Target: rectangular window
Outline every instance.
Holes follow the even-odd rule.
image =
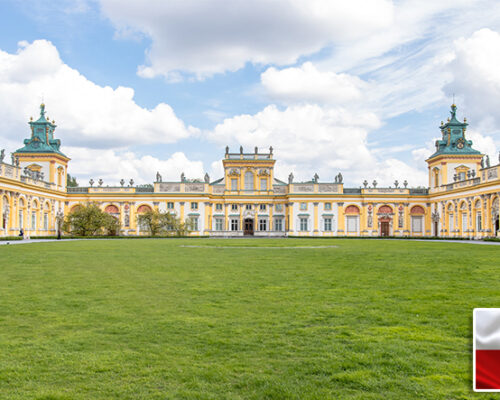
[[[454,218],[453,214],[449,214],[449,232],[452,232],[454,229]]]
[[[332,208],[331,206],[333,205],[330,203],[324,203],[324,209],[327,210],[331,210]]]
[[[215,205],[216,212],[217,211],[222,211],[222,204],[218,203]]]
[[[465,180],[466,178],[466,173],[464,172],[460,172],[459,175],[459,180]]]
[[[191,210],[197,210],[198,208],[198,203],[196,202],[191,202]]]
[[[19,223],[20,229],[23,229],[24,227],[23,212],[21,209],[19,212]]]
[[[36,212],[32,212],[32,217],[31,224],[32,230],[36,230],[37,226],[36,221]]]
[[[467,222],[467,214],[463,213],[462,216],[462,231],[464,231],[468,229]]]
[[[260,204],[259,206],[259,210],[262,211],[266,211],[266,204]]]
[[[411,222],[412,232],[418,233],[422,233],[423,231],[423,217],[421,216],[412,216],[411,218]]]
[[[332,218],[325,218],[324,221],[324,231],[332,231]]]
[[[354,233],[359,231],[359,217],[357,216],[347,216],[346,219],[347,232]]]
[[[265,178],[261,178],[260,181],[260,189],[263,190],[267,190],[267,179]]]
[[[233,191],[237,191],[238,189],[238,180],[236,178],[232,178],[231,181],[231,190]]]
[[[254,176],[251,171],[247,171],[244,176],[245,182],[245,190],[253,190],[254,188],[254,181],[253,183]]]
[[[308,219],[306,218],[300,218],[300,231],[307,231],[308,229]]]
[[[231,219],[231,231],[238,231],[239,220],[237,219]]]
[[[259,219],[259,230],[262,231],[266,231],[267,229],[267,219]]]
[[[277,231],[283,231],[283,219],[281,218],[276,218],[274,221],[274,230]]]
[[[300,203],[300,210],[304,211],[307,210],[307,203],[303,202],[304,203]]]
[[[191,224],[191,229],[194,231],[198,231],[199,229],[198,221],[199,221],[198,217],[192,217],[190,218]]]
[[[167,202],[167,209],[171,210],[174,209],[174,202]]]
[[[246,204],[246,210],[252,210],[252,205],[250,204]]]
[[[231,210],[234,211],[238,211],[238,205],[236,204],[232,204],[231,206]]]
[[[482,230],[482,221],[481,214],[482,213],[478,212],[476,218],[476,229],[478,232]]]
[[[275,205],[276,212],[282,212],[283,208],[283,205],[281,204],[276,204],[276,207]]]
[[[215,230],[218,231],[222,231],[223,229],[223,219],[221,218],[216,218],[215,223]]]
[[[48,221],[48,214],[46,213],[44,213],[44,217],[43,221],[44,226],[44,230],[48,230],[49,229],[48,224],[49,226]]]

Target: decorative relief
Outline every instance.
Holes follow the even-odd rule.
[[[231,176],[238,176],[240,175],[240,171],[237,169],[235,168],[233,168],[229,171],[228,175]]]
[[[294,192],[313,192],[314,190],[314,186],[312,185],[293,185]]]
[[[185,191],[188,192],[204,192],[204,184],[200,183],[188,183],[186,184],[185,185]]]
[[[213,193],[216,194],[223,194],[225,189],[224,186],[220,185],[221,186],[213,186]]]
[[[332,184],[320,184],[319,187],[319,192],[338,192],[338,185]]]
[[[492,169],[488,170],[487,174],[488,178],[488,180],[497,178],[498,176],[497,169],[495,168],[496,169]]]
[[[12,166],[6,165],[5,166],[5,176],[8,177],[13,177],[13,173],[14,169]]]
[[[268,176],[270,175],[268,170],[266,169],[260,169],[258,173],[261,176]]]
[[[273,186],[273,189],[274,193],[281,194],[285,194],[286,192],[286,187],[284,186]]]
[[[160,183],[159,186],[159,191],[162,192],[180,192],[180,184],[174,183]]]

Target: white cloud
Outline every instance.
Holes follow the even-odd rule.
[[[179,79],[179,74],[186,73],[201,78],[215,74],[239,69],[247,63],[285,65],[295,63],[300,56],[315,53],[334,42],[340,42],[365,37],[389,26],[393,21],[393,5],[389,0],[353,0],[346,2],[323,0],[250,0],[214,0],[210,1],[178,0],[169,1],[157,0],[149,1],[146,6],[141,2],[130,0],[101,0],[102,11],[118,29],[119,35],[126,36],[137,31],[152,39],[152,44],[147,53],[147,63],[139,68],[138,73],[144,77],[163,75],[170,79]]]
[[[155,180],[156,172],[160,172],[164,181],[170,180],[178,182],[183,171],[188,179],[197,178],[202,179],[205,173],[202,161],[190,161],[183,152],[175,152],[165,161],[149,155],[140,156],[130,151],[118,151],[110,149],[94,149],[75,147],[66,147],[65,152],[73,158],[69,165],[69,173],[76,176],[80,186],[87,186],[90,178],[97,182],[100,177],[104,180],[104,185],[114,186],[119,184],[120,179],[125,179],[127,186],[131,177],[137,184],[151,183]]]
[[[269,96],[287,103],[303,103],[310,102],[324,104],[345,104],[361,98],[362,94],[362,90],[366,90],[367,84],[357,77],[343,73],[339,74],[329,71],[321,72],[310,62],[306,62],[300,67],[294,67],[278,70],[274,67],[268,68],[265,72],[261,74],[261,84]]]
[[[292,170],[297,180],[309,180],[316,171],[319,175],[321,181],[333,181],[335,175],[341,171],[348,186],[352,185],[359,186],[364,179],[372,180],[376,178],[379,183],[390,186],[396,178],[402,182],[405,178],[413,185],[425,184],[425,172],[394,159],[382,160],[370,150],[367,144],[368,132],[381,126],[375,114],[364,111],[350,111],[342,108],[322,107],[315,105],[295,105],[280,111],[276,106],[271,105],[255,115],[240,115],[226,120],[208,134],[210,139],[222,145],[228,144],[235,152],[241,143],[246,151],[251,151],[256,146],[267,149],[271,144],[275,150],[277,178],[285,179]]]
[[[477,128],[496,133],[498,142],[498,127],[500,123],[500,34],[489,29],[481,29],[469,37],[456,40],[453,53],[453,59],[447,67],[453,77],[444,89],[448,93],[456,93],[459,97],[458,104],[461,110]],[[476,144],[480,145],[479,137]],[[484,147],[483,151],[488,150]]]
[[[2,130],[1,135],[9,136],[16,135],[20,140],[29,133],[26,123],[29,115],[37,116],[38,98],[40,101],[43,93],[49,117],[54,118],[60,127],[56,129],[56,136],[62,137],[64,145],[84,146],[96,148],[118,148],[133,144],[172,143],[198,132],[195,128],[185,126],[169,105],[161,103],[151,110],[141,107],[134,102],[134,89],[120,86],[115,89],[108,86],[99,86],[62,62],[56,47],[46,40],[37,40],[32,43],[20,42],[17,54],[11,54],[0,50],[0,118],[7,129]],[[26,120],[21,122],[23,115]]]

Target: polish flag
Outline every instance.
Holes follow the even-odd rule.
[[[500,308],[474,308],[473,325],[474,325],[473,336],[473,343],[474,353],[473,357],[474,365],[473,390],[479,392],[500,392]]]

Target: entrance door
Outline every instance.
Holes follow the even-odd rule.
[[[244,235],[253,235],[254,233],[254,220],[250,218],[244,220]]]
[[[438,229],[439,224],[436,220],[436,222],[434,222],[434,236],[437,237],[439,236]]]
[[[389,222],[381,222],[381,230],[380,235],[383,236],[389,236]]]

